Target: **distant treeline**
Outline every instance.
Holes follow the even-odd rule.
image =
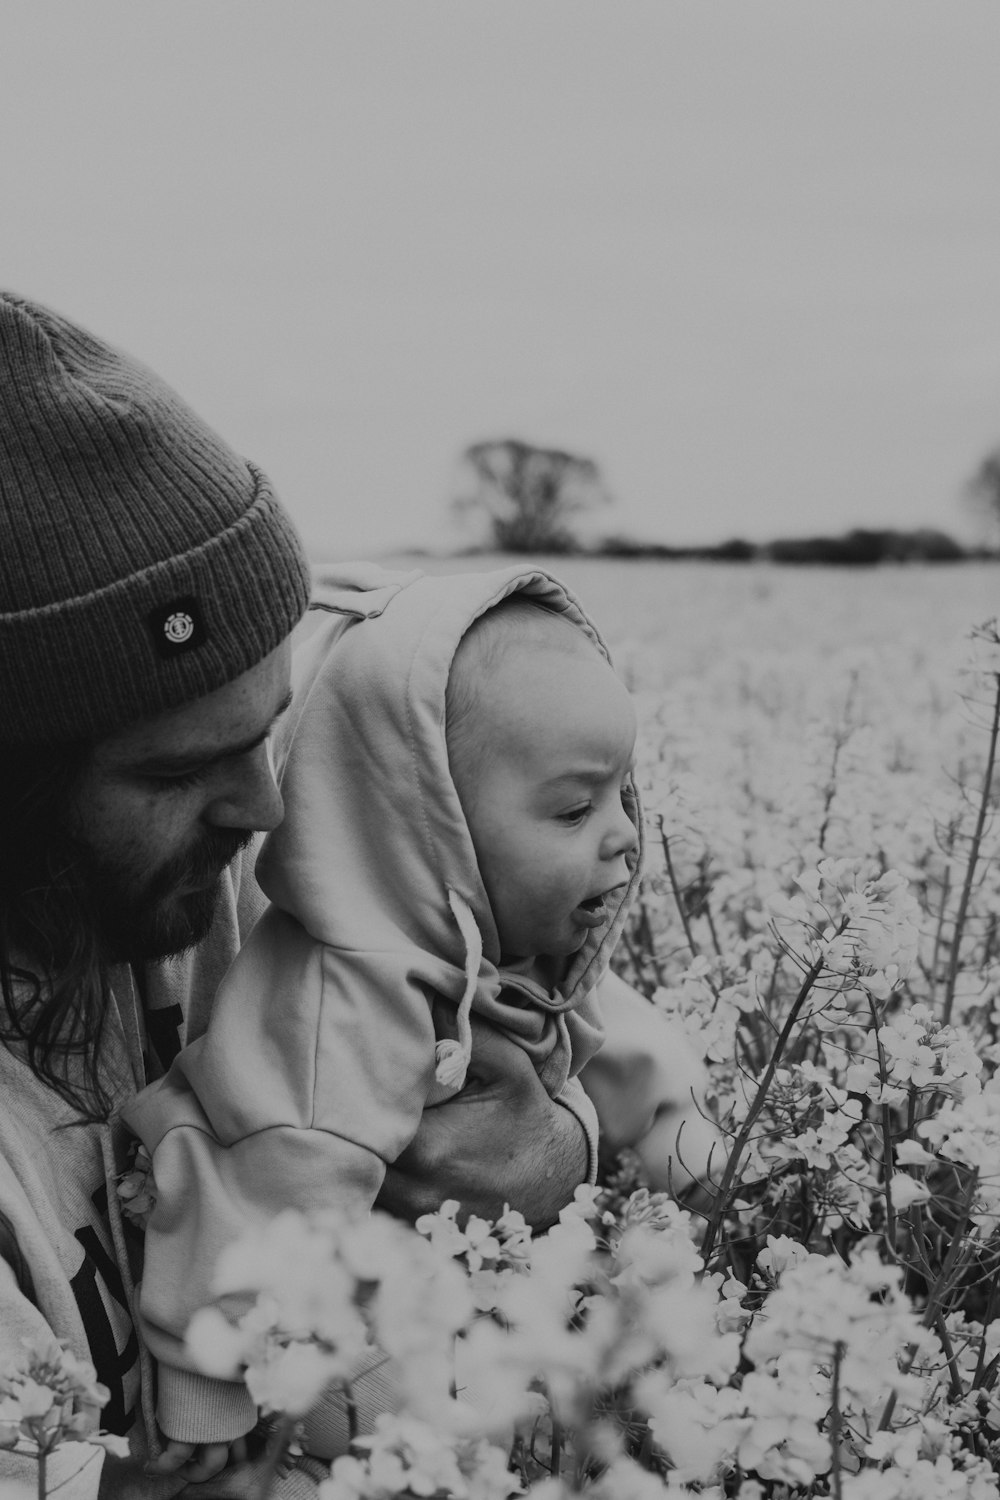
[[[472,516],[489,537],[463,550],[472,554],[491,551],[661,559],[700,559],[743,562],[860,566],[883,564],[938,563],[1000,557],[998,548],[965,547],[950,534],[928,526],[911,530],[855,528],[837,536],[796,536],[755,543],[738,537],[713,545],[679,546],[622,535],[606,535],[601,541],[584,541],[578,536],[575,521],[580,514],[606,506],[612,499],[595,461],[583,456],[509,437],[474,443],[462,455],[462,482],[452,501],[452,512],[466,520]],[[995,523],[1000,521],[1000,447],[984,461],[971,486],[978,510]]]
[[[932,528],[922,528],[911,531],[856,528],[841,535],[781,538],[762,543],[752,543],[741,538],[734,538],[718,544],[681,547],[635,540],[627,537],[611,537],[594,546],[570,550],[596,555],[659,559],[701,559],[743,562],[762,561],[803,565],[870,566],[883,563],[921,563],[950,562],[997,557],[997,552],[981,547],[967,549],[948,533]]]

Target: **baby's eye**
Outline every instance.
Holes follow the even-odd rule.
[[[590,811],[592,805],[588,802],[556,814],[555,821],[567,826],[577,826],[582,823]]]

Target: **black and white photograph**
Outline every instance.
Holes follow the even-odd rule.
[[[0,1500],[996,1500],[1000,1467],[1000,9],[978,0],[0,0]]]

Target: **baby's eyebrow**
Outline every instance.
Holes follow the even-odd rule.
[[[593,766],[575,768],[558,773],[542,782],[543,788],[553,790],[574,785],[592,786],[606,780],[617,772],[617,766],[609,764],[601,767]],[[631,769],[630,765],[626,770],[626,775]]]

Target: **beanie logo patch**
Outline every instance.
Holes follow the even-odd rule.
[[[173,645],[182,645],[189,640],[194,631],[194,622],[191,616],[185,612],[175,612],[169,616],[164,626],[164,633],[168,641]]]
[[[174,600],[149,612],[148,621],[158,654],[166,658],[175,656],[202,645],[207,637],[203,616],[197,600],[191,596]]]

